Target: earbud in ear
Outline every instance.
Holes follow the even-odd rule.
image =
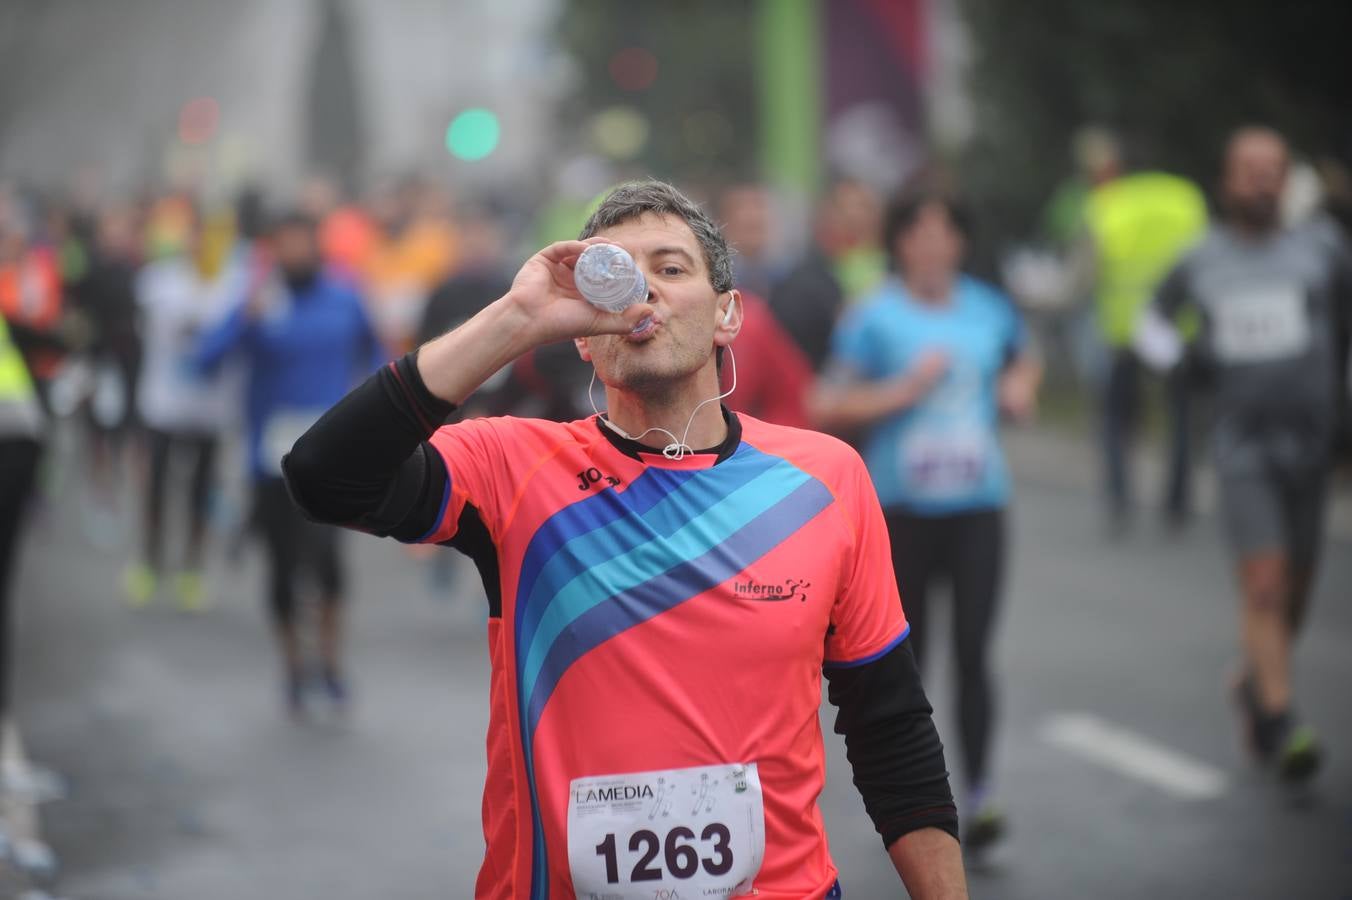
[[[730,324],[732,320],[735,306],[735,301],[730,301],[726,309],[722,321],[722,325],[726,326]]]

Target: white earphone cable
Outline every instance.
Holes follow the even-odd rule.
[[[685,443],[695,418],[701,408],[709,403],[720,401],[731,395],[737,388],[737,376],[735,356],[730,345],[725,348],[729,357],[732,377],[732,382],[728,391],[700,402],[694,409],[680,438],[666,429],[655,425],[636,436],[631,436],[598,410],[593,394],[593,390],[596,380],[596,371],[594,366],[588,390],[588,398],[594,412],[604,424],[620,436],[629,440],[638,441],[649,433],[656,431],[669,437],[671,441],[662,451],[663,456],[671,460],[678,461],[695,451]]]

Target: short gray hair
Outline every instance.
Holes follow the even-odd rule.
[[[702,250],[712,286],[716,292],[722,293],[733,289],[732,253],[718,225],[695,203],[670,184],[652,179],[627,182],[612,190],[586,222],[578,239],[585,240],[604,230],[637,218],[646,213],[680,217],[693,232]]]

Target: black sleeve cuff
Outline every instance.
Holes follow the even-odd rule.
[[[906,817],[875,824],[875,828],[879,834],[885,847],[889,848],[898,840],[908,834],[926,828],[936,828],[945,832],[960,841],[959,822],[955,805],[951,803],[946,806],[936,807],[930,810],[923,810]]]
[[[834,730],[844,736],[854,778],[867,812],[886,847],[909,832],[933,826],[959,838],[959,826],[941,742],[932,720],[932,709],[924,693],[909,640],[904,640],[894,649],[873,662],[850,668],[827,667],[828,697],[839,710]]]

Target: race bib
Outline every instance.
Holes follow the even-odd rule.
[[[318,419],[324,410],[305,409],[301,410],[276,410],[264,423],[261,442],[262,464],[270,474],[281,476],[281,458],[290,451],[296,442]]]
[[[902,482],[911,493],[928,498],[939,499],[960,497],[979,488],[985,478],[990,459],[991,441],[984,429],[972,426],[929,428],[918,426],[903,436],[900,447],[899,462]]]
[[[574,889],[579,900],[647,900],[682,897],[730,897],[748,894],[762,863],[765,846],[763,798],[756,763],[720,765],[575,779],[571,782],[568,812],[568,852]]]
[[[1221,362],[1242,364],[1268,362],[1297,356],[1306,350],[1310,341],[1309,322],[1303,293],[1296,286],[1259,286],[1238,291],[1213,307],[1213,339],[1216,353]]]

